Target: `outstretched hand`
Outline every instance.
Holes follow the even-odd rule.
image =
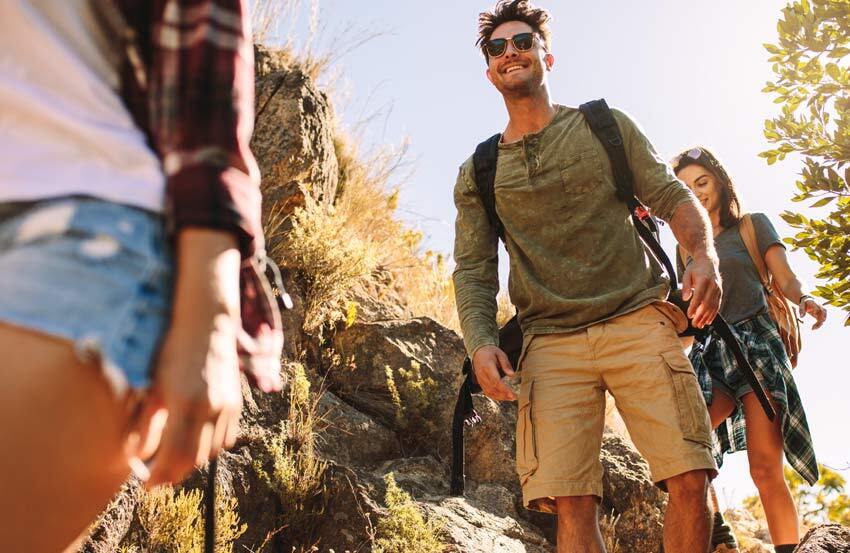
[[[472,362],[476,378],[486,396],[496,401],[516,401],[516,394],[503,382],[501,373],[508,377],[513,377],[515,373],[507,356],[504,351],[493,345],[486,345],[475,351]]]
[[[690,302],[687,315],[695,328],[703,328],[712,322],[718,313],[722,294],[721,283],[716,260],[703,256],[692,261],[687,267],[683,276],[683,282],[682,299]]]

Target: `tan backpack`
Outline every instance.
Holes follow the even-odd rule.
[[[764,289],[770,316],[776,323],[785,348],[791,362],[792,367],[796,367],[798,355],[801,348],[801,340],[799,322],[791,302],[787,299],[773,281],[773,277],[768,270],[758,248],[755,232],[751,218],[749,214],[745,214],[740,221],[739,231],[745,246],[755,266]]]

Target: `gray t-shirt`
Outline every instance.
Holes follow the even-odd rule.
[[[720,263],[723,293],[720,309],[720,313],[727,322],[735,323],[753,316],[766,309],[767,304],[757,270],[753,263],[740,234],[739,224],[722,231],[714,240]],[[782,245],[781,240],[767,216],[761,213],[752,213],[751,217],[757,240],[758,248],[763,258],[768,248],[774,244]],[[677,250],[677,262],[680,279],[684,270],[681,259]]]

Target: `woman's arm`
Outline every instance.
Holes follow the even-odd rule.
[[[812,328],[816,329],[820,328],[826,319],[827,314],[825,308],[819,304],[810,296],[804,293],[802,284],[789,266],[785,249],[780,244],[772,244],[765,253],[765,262],[769,271],[773,276],[775,283],[786,298],[798,305],[801,318],[808,314],[814,317],[816,321]]]

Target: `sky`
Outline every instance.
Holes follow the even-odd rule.
[[[597,2],[540,0],[552,13],[554,71],[549,74],[550,92],[557,103],[574,106],[601,96],[636,119],[661,155],[667,159],[694,143],[706,144],[716,152],[735,181],[745,210],[766,213],[783,237],[793,234],[777,214],[801,205],[790,202],[802,163],[791,157],[770,167],[757,154],[769,147],[762,133],[764,120],[777,114],[780,108],[761,89],[773,76],[762,43],[776,42],[776,23],[786,2],[779,0],[651,1],[603,0]],[[310,41],[315,51],[332,53],[332,100],[343,126],[360,132],[364,146],[398,148],[407,143],[409,176],[397,183],[401,188],[399,215],[424,233],[424,247],[450,255],[454,240],[452,190],[459,166],[472,152],[478,142],[503,129],[508,119],[501,97],[484,77],[485,62],[475,47],[477,14],[492,5],[486,0],[373,0],[366,2],[343,0],[306,0],[297,15],[286,14],[277,36],[291,35],[298,46]],[[850,339],[841,312],[832,307],[827,324],[815,332],[808,321],[803,332],[803,350],[794,375],[805,405],[819,460],[850,478],[850,432],[847,428],[850,367],[840,341]],[[746,454],[728,455],[716,484],[722,503],[736,504],[755,491],[747,471]],[[802,252],[788,252],[792,268],[810,288],[815,285],[816,265]],[[317,8],[318,31],[311,33],[308,13]],[[359,47],[346,46],[373,36]],[[502,282],[507,276],[502,252]],[[810,210],[810,217],[824,210]]]

